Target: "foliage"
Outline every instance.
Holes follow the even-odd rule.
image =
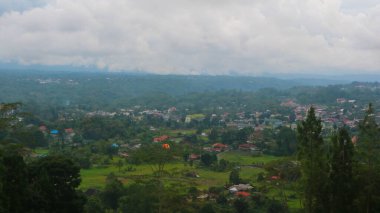
[[[31,206],[41,212],[79,212],[83,211],[83,206],[85,202],[85,198],[75,190],[79,185],[81,181],[80,174],[80,168],[69,159],[62,156],[48,156],[31,163],[28,167],[29,180],[31,189],[33,193]]]
[[[207,167],[211,166],[213,163],[217,162],[217,158],[216,155],[207,153],[205,153],[201,155],[201,160],[202,164],[206,166]]]
[[[131,157],[129,161],[131,163],[137,164],[144,163],[151,165],[151,168],[155,174],[159,176],[163,175],[164,169],[166,164],[169,162],[173,160],[173,153],[177,152],[176,151],[173,147],[175,146],[170,146],[170,149],[165,149],[160,145],[162,144],[154,144],[152,145],[147,145],[136,151],[132,153]]]
[[[104,211],[104,207],[103,207],[101,199],[97,196],[89,196],[87,199],[87,201],[84,207],[84,212],[89,213],[103,213]]]
[[[200,213],[215,213],[213,206],[211,203],[208,203],[206,204],[201,208]]]
[[[248,211],[249,206],[248,202],[243,199],[236,199],[233,204],[234,207],[237,213],[243,213]]]
[[[368,212],[380,211],[380,207],[379,203],[380,199],[380,186],[379,182],[380,178],[380,160],[379,156],[380,150],[380,132],[379,127],[375,120],[375,113],[371,103],[369,105],[363,120],[360,124],[359,127],[358,154],[358,159],[361,166],[358,169],[357,173],[359,176],[359,182],[360,194],[357,201],[358,209],[364,209]]]
[[[17,120],[17,114],[18,110],[21,105],[21,103],[7,103],[5,104],[1,103],[0,106],[0,130],[4,131],[10,128],[16,124],[17,124],[16,118]]]
[[[81,74],[70,76],[59,72],[55,77],[59,78],[58,83],[41,85],[33,74],[27,78],[16,75],[18,82],[11,86],[7,81],[15,76],[6,75],[0,81],[1,87],[14,92],[0,92],[0,100],[27,101],[23,106],[16,104],[0,104],[0,146],[4,149],[0,153],[0,212],[26,212],[83,211],[84,198],[76,189],[80,183],[79,168],[83,168],[82,173],[102,189],[101,195],[89,197],[84,211],[157,212],[227,212],[234,208],[239,211],[288,212],[284,202],[278,202],[277,188],[287,185],[285,191],[293,193],[292,184],[299,179],[301,171],[303,177],[299,182],[306,212],[347,212],[360,211],[375,212],[380,211],[380,187],[379,128],[375,120],[376,114],[370,105],[364,119],[359,126],[359,132],[350,128],[351,133],[358,134],[359,140],[355,148],[351,145],[348,131],[340,130],[331,138],[332,144],[325,144],[321,130],[321,121],[315,117],[312,107],[309,111],[306,120],[300,123],[296,133],[286,126],[276,129],[266,128],[258,134],[251,128],[239,129],[225,126],[242,115],[255,125],[263,124],[270,118],[295,121],[294,108],[279,107],[280,102],[289,98],[302,103],[323,103],[329,107],[342,109],[343,115],[351,119],[357,114],[349,114],[356,108],[360,109],[362,100],[379,100],[380,94],[377,88],[380,84],[363,84],[337,85],[326,87],[303,87],[282,91],[271,89],[255,90],[261,86],[251,84],[252,78],[228,80],[223,77],[199,77],[191,78],[176,76],[134,76],[99,74]],[[200,178],[188,178],[180,176],[181,172],[173,169],[187,169],[178,155],[187,160],[190,153],[202,153],[202,148],[216,142],[222,142],[235,149],[241,144],[253,138],[254,144],[271,154],[253,158],[249,152],[232,151],[216,154],[204,153],[199,164],[197,159],[191,169],[194,174],[199,174]],[[44,123],[63,132],[64,128],[74,128],[77,134],[72,138],[74,144],[50,144],[46,159],[34,157],[32,150],[21,147],[21,145],[34,149],[48,144],[48,133],[43,133],[35,127]],[[242,179],[258,185],[257,189],[263,193],[260,199],[237,199],[227,194],[223,186],[228,180],[232,183],[240,183]],[[164,111],[173,106],[179,110],[172,113],[174,119],[143,113],[147,109],[158,109]],[[128,163],[136,164],[137,171],[123,172],[124,160],[114,156],[121,150],[129,155]],[[170,135],[170,150],[163,150],[160,144],[152,144],[152,138],[164,134]],[[99,110],[118,111],[122,108],[131,109],[132,116],[117,114],[111,116],[91,115]],[[210,201],[202,202],[195,198],[209,186],[217,186],[209,188]],[[336,98],[359,99],[356,105],[336,104]],[[281,162],[271,162],[279,156],[291,156],[297,151],[300,163],[290,158],[281,158]],[[184,117],[193,114],[203,114],[188,124],[184,123]],[[37,116],[25,117],[19,112],[26,109],[35,112]],[[269,175],[280,175],[280,181],[265,181]],[[238,164],[242,165],[241,171],[230,170]],[[178,88],[186,84],[194,85],[191,89]],[[140,149],[131,149],[135,144],[141,144]],[[148,86],[136,82],[152,82]],[[199,135],[203,132],[209,133],[208,137]],[[68,83],[72,77],[77,84]],[[13,91],[15,84],[21,91]],[[116,173],[104,178],[110,172]],[[193,202],[186,202],[190,196]],[[151,170],[157,175],[152,177]],[[256,176],[260,181],[255,183]],[[121,181],[129,184],[124,186]]]
[[[353,202],[356,195],[355,190],[355,184],[353,175],[354,153],[354,148],[349,134],[346,129],[339,129],[336,135],[333,136],[332,141],[332,152],[331,163],[330,180],[331,200],[331,212],[352,212],[353,208]]]
[[[118,207],[118,202],[119,198],[123,195],[124,191],[123,183],[119,180],[117,178],[113,173],[111,173],[107,176],[106,181],[106,183],[105,188],[101,195],[102,200],[105,207],[108,208],[116,210]]]
[[[79,168],[70,160],[62,156],[50,156],[36,160],[27,165],[23,158],[24,148],[10,145],[0,150],[0,167],[4,172],[0,177],[0,184],[1,188],[0,195],[0,209],[4,212],[82,212],[85,201],[85,197],[75,190],[80,185]]]
[[[328,171],[327,162],[325,155],[325,151],[324,142],[321,133],[322,127],[321,120],[316,118],[314,109],[312,106],[307,113],[306,120],[302,121],[297,127],[297,140],[299,145],[298,150],[298,157],[301,163],[302,181],[303,190],[302,194],[306,212],[312,213],[313,212],[325,212],[329,211],[329,198],[326,196]]]
[[[276,154],[281,155],[291,155],[295,153],[296,149],[296,135],[295,131],[294,131],[288,127],[281,127],[278,134],[276,134],[275,138],[277,146]]]
[[[208,136],[208,138],[211,142],[215,142],[218,138],[218,130],[216,128],[212,128]]]
[[[241,181],[239,171],[238,169],[233,169],[230,173],[229,178],[229,182],[232,184],[239,184]]]
[[[3,212],[22,212],[26,210],[26,206],[25,204],[29,195],[28,188],[27,170],[27,166],[24,161],[22,157],[19,153],[21,148],[18,146],[9,146],[5,149],[0,151],[0,163],[2,170],[0,177],[0,184],[1,188],[0,194],[1,198],[0,202],[1,208]]]

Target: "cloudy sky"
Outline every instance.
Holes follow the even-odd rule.
[[[162,74],[225,74],[258,75],[265,73],[319,73],[323,74],[364,73],[380,74],[380,0],[74,0],[0,0],[0,63],[16,63],[30,65],[94,66],[104,70],[117,71],[139,70]]]

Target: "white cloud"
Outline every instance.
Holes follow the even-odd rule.
[[[265,72],[279,73],[316,72],[329,72],[333,70],[341,72],[355,72],[359,70],[375,73],[380,71],[380,3],[376,4],[373,0],[364,0],[361,8],[352,0],[341,1],[337,0],[198,0],[79,0],[73,1],[55,0],[20,12],[12,8],[0,15],[0,61],[14,61],[27,64],[68,65],[95,65],[101,68],[106,67],[111,70],[145,70],[157,73],[189,73],[226,74],[230,73],[249,74],[259,74]]]

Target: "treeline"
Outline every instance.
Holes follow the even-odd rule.
[[[305,212],[380,212],[380,159],[379,155],[380,151],[380,130],[378,125],[375,120],[375,115],[372,105],[370,104],[363,120],[360,124],[358,137],[356,137],[352,140],[348,131],[344,128],[337,130],[332,136],[330,141],[323,138],[321,134],[322,126],[320,120],[316,118],[313,107],[308,111],[307,118],[298,127],[298,157],[301,164],[301,169],[302,177],[300,183],[303,208]]]
[[[80,176],[80,167],[70,159],[61,155],[50,155],[43,158],[33,158],[29,149],[22,145],[36,146],[43,145],[34,143],[40,140],[44,142],[43,138],[33,130],[25,130],[20,120],[22,114],[18,110],[19,104],[14,104],[1,104],[0,107],[0,205],[0,212],[8,213],[29,212],[82,212],[85,202],[85,198],[81,193],[76,190],[81,181]]]
[[[88,88],[84,88],[72,95],[63,95],[58,88],[45,88],[38,92],[34,92],[32,88],[27,91],[32,91],[28,96],[26,92],[15,99],[12,95],[12,99],[0,96],[0,101],[4,102],[17,101],[23,101],[25,110],[39,116],[43,120],[56,122],[59,119],[58,115],[63,112],[79,116],[86,112],[99,110],[110,111],[116,111],[122,108],[133,108],[139,105],[143,109],[151,109],[166,110],[171,107],[175,106],[180,113],[203,113],[207,114],[212,113],[230,112],[232,114],[236,112],[242,112],[253,113],[257,111],[264,112],[269,109],[272,113],[279,113],[288,116],[293,116],[288,108],[280,106],[281,102],[291,99],[301,104],[307,105],[312,103],[330,106],[338,106],[336,99],[341,98],[356,100],[355,104],[360,108],[365,106],[370,101],[380,99],[380,91],[377,87],[377,84],[364,84],[360,87],[356,84],[351,84],[347,85],[335,85],[324,87],[298,87],[280,91],[275,89],[265,88],[255,91],[233,90],[225,90],[194,92],[190,92],[179,96],[157,90],[149,92],[136,92],[136,94],[122,93],[118,90],[117,94],[102,94]],[[339,106],[347,110],[352,110],[352,104],[341,104]],[[48,89],[52,91],[47,94],[44,90]]]
[[[302,83],[270,78],[239,77],[223,76],[166,76],[146,75],[140,76],[136,75],[100,73],[47,73],[25,72],[17,73],[3,72],[0,81],[0,102],[13,102],[22,101],[25,105],[26,110],[46,120],[56,121],[59,112],[80,110],[89,111],[100,110],[111,111],[138,105],[149,108],[165,109],[174,106],[181,110],[189,109],[189,113],[196,112],[211,112],[222,106],[224,110],[231,111],[247,110],[258,111],[277,108],[281,100],[294,99],[298,102],[304,104],[314,103],[319,104],[330,104],[336,102],[337,98],[355,99],[363,103],[367,103],[373,100],[378,100],[380,96],[377,83],[354,83],[346,85],[337,85],[312,87],[306,86],[301,87]]]
[[[83,212],[83,207],[86,201],[85,196],[80,192],[76,190],[81,181],[80,176],[80,168],[69,159],[63,156],[48,156],[43,158],[31,160],[25,160],[24,150],[22,147],[10,145],[0,148],[0,212],[8,213],[29,212]]]
[[[271,78],[239,77],[223,76],[179,76],[171,75],[167,76],[155,75],[132,75],[121,73],[97,73],[67,72],[11,72],[1,71],[2,77],[0,81],[0,102],[13,102],[20,101],[37,105],[43,108],[47,105],[51,105],[57,107],[66,107],[70,105],[80,106],[87,109],[107,108],[128,106],[127,102],[137,97],[146,97],[146,101],[152,100],[157,101],[164,98],[167,102],[174,97],[181,96],[192,93],[200,93],[208,91],[232,90],[251,91],[256,91],[263,88],[271,88],[284,89],[301,84],[301,83],[288,80],[282,80]]]

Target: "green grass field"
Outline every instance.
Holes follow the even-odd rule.
[[[178,134],[187,135],[191,135],[196,133],[196,130],[190,129],[189,130],[185,129],[180,129],[182,130],[174,130],[162,131],[164,132],[170,136],[172,137],[176,137]]]
[[[152,165],[145,164],[143,165],[124,165],[120,172],[116,166],[112,165],[105,167],[94,167],[90,169],[82,169],[81,172],[82,182],[80,188],[84,189],[89,188],[103,188],[105,184],[105,180],[108,174],[112,172],[119,177],[122,182],[126,184],[133,183],[136,179],[140,178],[149,177],[153,177],[153,172]],[[174,182],[178,180],[180,182],[188,182],[190,186],[195,186],[201,189],[207,189],[211,186],[219,186],[223,185],[228,182],[229,172],[217,172],[205,169],[186,166],[182,163],[168,163],[165,167],[165,171],[169,172],[169,176],[165,178],[168,181]],[[197,178],[191,178],[183,177],[180,173],[184,171],[194,171],[201,177]],[[122,172],[127,166],[131,166],[136,170],[132,171]]]
[[[139,165],[124,165],[121,171],[125,170],[129,166],[133,167],[135,171],[119,172],[119,170],[114,164],[121,158],[115,157],[110,165],[105,167],[94,167],[90,169],[82,169],[81,171],[82,183],[80,187],[84,189],[87,188],[102,188],[105,184],[106,176],[112,172],[119,176],[125,184],[133,183],[136,178],[143,176],[152,176],[153,171],[152,166],[147,164]],[[217,172],[202,168],[191,167],[179,162],[174,162],[166,164],[165,171],[168,171],[170,174],[174,174],[186,170],[194,171],[201,177],[197,178],[186,178],[193,184],[195,183],[198,188],[205,189],[211,186],[220,186],[228,183],[229,176],[229,172]],[[231,162],[236,162],[242,164],[251,164],[257,162],[263,162],[265,163],[280,159],[282,158],[265,155],[257,157],[253,157],[245,153],[231,151],[218,154],[218,158],[227,160]],[[250,182],[256,180],[258,174],[266,170],[259,168],[250,168],[242,167],[240,173],[242,179],[249,180]],[[178,179],[178,175],[172,175],[170,176],[176,176],[171,179]]]
[[[49,150],[45,148],[37,148],[33,150],[35,153],[40,155],[44,154],[44,155],[48,154]]]
[[[269,162],[282,159],[283,158],[269,155],[252,156],[249,152],[237,151],[227,151],[229,152],[224,152],[219,154],[218,157],[220,159],[224,159],[229,161],[238,163],[242,165],[247,165],[257,163],[269,163]]]
[[[168,185],[172,184],[181,185],[185,190],[189,187],[194,186],[201,190],[206,190],[212,186],[223,186],[229,182],[229,172],[218,172],[207,169],[208,168],[197,167],[196,164],[192,167],[181,162],[172,162],[165,165],[165,171],[169,174],[161,179]],[[81,189],[94,188],[102,189],[105,185],[106,176],[112,172],[126,185],[133,183],[138,179],[146,179],[153,178],[153,172],[152,165],[147,164],[137,165],[125,164],[119,173],[119,169],[115,164],[121,158],[115,157],[110,165],[105,167],[95,167],[88,169],[82,169],[81,172],[82,182],[80,186]],[[257,182],[257,177],[259,173],[266,173],[265,169],[261,168],[243,167],[240,168],[240,177],[251,184],[255,187],[260,188],[264,187],[268,189],[267,196],[278,200],[282,200],[284,194],[288,197],[296,194],[294,189],[291,185],[284,183],[280,183],[284,185],[277,185],[276,182],[267,181]],[[236,151],[230,151],[228,152],[220,153],[218,156],[219,159],[223,159],[243,165],[249,165],[255,163],[267,163],[285,158],[280,157],[265,155],[255,157],[250,155],[248,153]],[[300,208],[300,204],[299,199],[292,199],[288,198],[287,201],[290,211],[293,212]],[[199,178],[184,177],[182,174],[186,171],[195,171],[199,176]],[[132,167],[133,171],[122,172],[128,167]]]

